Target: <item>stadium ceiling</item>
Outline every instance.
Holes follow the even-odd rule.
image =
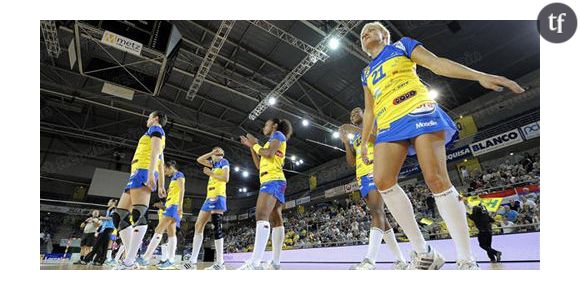
[[[363,105],[360,73],[370,59],[360,49],[358,35],[366,20],[359,23],[345,34],[338,49],[322,51],[317,45],[340,25],[340,21],[238,21],[227,23],[220,21],[169,21],[181,32],[182,40],[174,62],[157,94],[138,92],[129,100],[102,93],[103,82],[79,73],[78,69],[72,69],[70,44],[74,41],[75,21],[57,21],[53,23],[44,23],[40,38],[41,106],[49,106],[55,113],[41,117],[41,135],[64,136],[78,142],[89,139],[97,142],[116,142],[130,146],[126,139],[127,128],[144,128],[145,115],[154,110],[165,110],[169,115],[167,152],[179,160],[188,161],[218,145],[223,147],[235,163],[250,168],[252,164],[248,152],[238,141],[238,136],[248,132],[257,135],[267,119],[276,117],[289,119],[294,124],[295,134],[289,145],[288,155],[296,155],[305,161],[300,167],[287,166],[287,170],[298,172],[342,156],[342,152],[330,147],[341,147],[339,140],[332,138],[331,134],[338,126],[349,121],[349,113],[352,108]],[[393,42],[404,35],[418,39],[434,53],[466,64],[477,69],[513,78],[517,78],[539,68],[539,42],[534,21],[382,21],[391,31]],[[476,83],[465,81],[440,78],[420,68],[418,73],[429,85],[441,92],[439,102],[453,115],[452,109],[485,93]],[[268,108],[253,121],[248,118],[253,109],[288,76],[308,54],[318,55],[319,59],[282,93],[276,104]],[[309,119],[310,126],[302,127],[301,119]],[[222,36],[215,35],[223,30]]]

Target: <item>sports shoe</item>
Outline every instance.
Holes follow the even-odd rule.
[[[375,270],[376,268],[376,267],[375,263],[373,263],[367,258],[363,259],[359,264],[354,265],[350,267],[350,270]]]
[[[141,257],[140,257],[136,259],[135,263],[139,265],[139,267],[141,267],[145,268],[150,265],[150,262]]]
[[[280,264],[274,264],[273,261],[268,261],[270,262],[265,262],[261,265],[264,270],[281,270],[281,268]]]
[[[498,251],[495,252],[497,252],[496,255],[496,262],[501,262],[501,258],[502,252]]]
[[[173,263],[168,260],[164,263],[159,265],[157,265],[157,269],[162,270],[176,270],[177,268],[176,262],[175,264],[173,261]]]
[[[113,270],[136,270],[138,269],[138,265],[135,263],[134,263],[131,265],[127,265],[123,262],[120,262],[119,264],[114,267],[113,266]]]
[[[409,264],[407,262],[398,260],[394,262],[392,266],[392,270],[407,270],[409,266]]]
[[[197,264],[192,263],[189,261],[182,263],[181,267],[179,268],[182,270],[197,270]]]
[[[428,252],[426,253],[419,254],[414,251],[411,252],[410,257],[411,255],[411,260],[409,265],[408,270],[439,270],[445,263],[443,256],[436,251],[430,246],[428,246]]]
[[[224,264],[223,263],[221,264],[214,263],[214,264],[210,266],[205,268],[204,270],[226,270],[226,268]]]
[[[255,267],[251,261],[246,261],[242,266],[237,269],[238,270],[263,270],[263,267],[260,265]]]
[[[458,260],[457,263],[457,270],[480,270],[480,269],[477,263],[473,260]]]

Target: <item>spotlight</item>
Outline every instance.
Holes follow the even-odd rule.
[[[512,152],[510,152],[510,156],[513,156],[515,154]]]
[[[235,172],[239,172],[240,168],[237,166],[235,166],[234,169]]]
[[[351,133],[350,132],[347,136],[349,140],[352,140],[354,137],[355,136]]]
[[[332,133],[332,136],[334,139],[339,138],[340,135],[339,132],[335,131]]]
[[[340,43],[338,39],[334,37],[329,40],[328,45],[330,49],[335,50],[338,48]]]
[[[299,162],[299,164],[303,164],[304,161],[301,159],[297,162]]]
[[[242,192],[247,192],[247,188],[244,187],[242,190]]]
[[[294,155],[292,155],[290,159],[292,160],[290,161],[295,161],[296,160],[296,156]]]
[[[269,97],[268,102],[269,105],[271,106],[276,104],[276,98],[272,97]]]
[[[242,174],[243,177],[248,177],[249,176],[249,172],[247,171],[243,171]]]
[[[238,188],[240,189],[237,191],[242,192],[242,188]]]
[[[429,98],[433,99],[433,100],[438,98],[439,94],[440,93],[436,90],[429,90],[428,94]]]
[[[309,126],[309,121],[307,119],[303,119],[302,121],[302,125],[305,127]]]
[[[465,159],[464,158],[464,162],[467,162],[469,160]]]

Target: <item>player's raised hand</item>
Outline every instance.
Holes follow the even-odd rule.
[[[253,147],[253,145],[258,143],[258,139],[254,136],[252,134],[248,133],[247,135],[246,133],[246,137],[252,145]]]
[[[503,91],[503,87],[510,89],[513,93],[517,93],[517,94],[521,93],[525,91],[518,83],[502,76],[486,74],[478,82],[485,88],[499,92]]]
[[[245,136],[240,136],[240,139],[241,143],[247,147],[251,148],[253,146]]]

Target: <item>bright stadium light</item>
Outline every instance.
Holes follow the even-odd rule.
[[[352,140],[354,137],[355,136],[351,133],[350,132],[347,136],[349,140]]]
[[[247,188],[244,187],[242,190],[243,192],[247,192]]]
[[[242,188],[238,188],[240,189],[237,191],[242,192]]]
[[[329,40],[328,45],[330,49],[335,50],[339,47],[340,42],[339,41],[336,37],[334,37]]]
[[[309,126],[309,120],[305,119],[302,119],[302,125],[305,127]]]
[[[301,159],[297,162],[299,162],[299,164],[303,164],[305,162]]]
[[[295,161],[296,160],[296,156],[294,155],[293,155],[290,157],[291,161]]]
[[[235,166],[234,169],[235,172],[239,172],[240,168],[237,166]]]
[[[276,104],[276,98],[272,97],[269,97],[268,102],[269,105],[272,106]]]
[[[433,100],[438,98],[439,94],[440,93],[436,90],[429,90],[428,94],[429,98],[433,99]]]
[[[247,171],[243,171],[242,174],[243,177],[248,177],[249,176],[249,172]]]
[[[340,135],[339,132],[335,131],[332,133],[332,136],[334,139],[339,138]]]

